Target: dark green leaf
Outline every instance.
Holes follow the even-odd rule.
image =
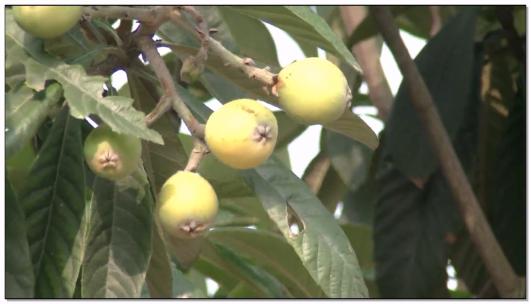
[[[47,138],[34,163],[24,189],[20,197],[21,205],[25,212],[28,237],[35,274],[35,297],[56,298],[72,297],[79,272],[84,249],[82,222],[85,208],[83,163],[80,121],[70,116],[67,108],[64,108],[56,118],[51,131]]]
[[[282,29],[299,40],[324,49],[338,56],[348,63],[355,70],[360,71],[359,65],[352,55],[352,54],[330,28],[326,22],[319,15],[315,13],[307,6],[231,6],[230,9],[249,16],[260,19]]]
[[[137,191],[130,189],[119,189],[117,185],[104,179],[96,177],[93,185],[92,212],[89,223],[90,231],[88,236],[86,256],[84,262],[82,282],[82,298],[131,298],[140,297],[141,291],[149,264],[151,254],[152,216],[152,209],[153,201],[148,189],[146,194],[140,202]]]
[[[172,286],[173,288],[172,264],[164,242],[162,232],[154,220],[153,219],[152,234],[152,243],[151,247],[152,253],[145,279],[151,298],[169,298],[173,296]]]
[[[233,38],[239,50],[238,54],[243,57],[248,57],[273,67],[279,66],[277,56],[276,48],[273,40],[269,32],[262,22],[253,18],[237,13],[224,6],[219,6],[218,10],[228,27]]]
[[[291,118],[283,111],[275,111],[274,114],[277,120],[278,128],[278,134],[276,146],[276,149],[286,146],[301,134],[307,129],[307,125],[300,124]]]
[[[6,176],[5,185],[5,265],[5,298],[33,298],[35,281],[30,253],[26,232],[24,212],[17,201],[17,198]]]
[[[283,285],[276,278],[266,271],[259,267],[254,265],[250,260],[241,256],[224,244],[215,242],[213,242],[208,246],[213,250],[236,272],[243,278],[245,282],[251,286],[259,293],[261,297],[274,298],[281,298],[292,297]]]
[[[378,146],[379,142],[377,135],[374,132],[359,116],[354,114],[348,109],[339,119],[333,122],[324,125],[324,127],[328,129],[347,136],[361,143],[374,150]]]
[[[254,188],[264,207],[278,227],[288,242],[299,256],[303,264],[314,279],[328,296],[333,298],[344,297],[368,297],[367,290],[365,286],[355,253],[332,215],[323,207],[321,203],[310,191],[305,184],[292,173],[286,170],[277,159],[273,158],[256,169],[242,172],[246,179]],[[300,232],[294,234],[290,229],[296,223]]]
[[[473,92],[472,86],[474,62],[474,37],[475,9],[465,11],[457,17],[449,21],[436,37],[430,40],[415,60],[419,70],[433,98],[443,123],[452,140],[465,120],[464,114],[468,98]],[[387,132],[383,152],[384,157],[390,157],[399,169],[408,176],[425,178],[434,172],[437,166],[437,162],[430,146],[425,129],[420,127],[422,125],[415,110],[410,101],[409,93],[406,86],[402,83],[396,97],[392,111],[387,124]]]
[[[282,282],[293,296],[297,298],[312,298],[323,297],[324,295],[319,286],[318,287],[302,264],[299,258],[290,245],[279,235],[264,231],[245,228],[219,228],[211,231],[208,235],[209,239],[225,245],[233,249],[243,256],[254,261],[256,265],[263,268]]]
[[[49,113],[50,109],[57,104],[62,95],[62,90],[59,84],[55,83],[48,86],[45,90],[35,94],[31,89],[23,85],[16,89],[9,91],[6,95],[6,157],[8,158],[17,152],[19,152],[23,145],[30,141],[32,137],[36,134],[39,127],[44,121]]]

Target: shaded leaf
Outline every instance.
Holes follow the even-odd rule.
[[[6,53],[7,57],[11,57],[24,63],[26,68],[26,84],[31,88],[42,91],[46,80],[51,79],[57,80],[62,85],[65,97],[70,107],[72,115],[77,118],[83,118],[90,114],[96,114],[116,132],[128,134],[161,144],[163,143],[160,134],[147,128],[144,122],[144,114],[136,110],[131,106],[133,101],[129,98],[117,96],[102,97],[103,87],[106,78],[99,76],[89,76],[80,65],[69,65],[50,56],[42,51],[42,40],[33,38],[17,26],[11,14],[7,13],[6,18],[6,42],[9,46],[10,53]]]
[[[172,288],[173,288],[172,264],[164,242],[162,232],[155,220],[153,220],[152,233],[152,242],[151,249],[152,253],[146,275],[145,281],[151,298],[169,298],[173,296]]]
[[[219,228],[211,231],[208,235],[209,239],[228,246],[247,258],[253,260],[256,264],[269,272],[282,282],[294,297],[299,298],[310,298],[323,297],[324,295],[320,288],[314,281],[302,264],[299,258],[290,245],[279,235],[264,231],[245,228]]]
[[[67,298],[72,297],[79,272],[84,249],[83,236],[83,230],[81,224],[85,206],[84,191],[84,173],[80,121],[70,116],[67,107],[63,109],[57,117],[49,134],[32,167],[31,172],[20,197],[20,201],[26,217],[26,224],[29,243],[35,275],[35,296],[45,298]]]
[[[319,15],[315,13],[307,6],[229,6],[231,10],[265,21],[282,29],[298,40],[324,49],[337,55],[345,61],[349,63],[354,70],[361,71],[357,62],[352,55],[352,54],[330,28],[326,22]]]
[[[332,298],[345,297],[368,297],[367,290],[362,278],[355,252],[348,243],[346,237],[331,214],[325,209],[319,201],[309,190],[305,184],[292,173],[287,171],[276,159],[272,158],[256,169],[242,172],[246,179],[253,187],[270,217],[277,225],[288,242],[299,256],[307,270],[327,295]],[[296,218],[299,233],[291,233],[289,221],[290,213],[292,209],[291,216]]]
[[[121,190],[114,183],[98,177],[94,179],[92,203],[92,213],[90,217],[90,228],[82,280],[82,298],[131,298],[140,297],[141,291],[149,264],[151,254],[152,216],[152,195],[145,195],[142,201],[137,201],[137,192],[131,189]]]
[[[271,35],[263,23],[255,19],[235,12],[226,6],[219,6],[217,8],[228,28],[239,50],[238,55],[245,57],[249,57],[264,63],[270,66],[279,66],[275,44]]]
[[[17,200],[17,198],[6,175],[5,184],[5,264],[5,298],[33,298],[35,281],[29,247],[26,233],[25,218],[23,211]]]
[[[415,62],[432,96],[443,123],[451,139],[454,139],[465,118],[464,114],[468,99],[473,89],[471,85],[474,73],[474,26],[476,13],[475,9],[470,9],[449,21],[445,27],[432,39],[428,43],[416,58]],[[418,128],[422,125],[410,101],[409,93],[403,81],[396,97],[394,105],[386,126],[387,132],[382,153],[385,157],[390,157],[398,168],[408,176],[425,178],[435,171],[437,165],[437,161],[432,151],[424,128]]]
[[[259,293],[261,297],[274,298],[285,298],[290,296],[285,287],[273,276],[261,268],[252,264],[251,261],[241,256],[224,244],[213,242],[209,246],[213,250],[228,264],[231,266],[229,267],[238,273],[243,277],[245,282],[255,289]]]
[[[339,119],[333,122],[324,125],[324,127],[328,129],[347,136],[365,145],[373,150],[378,146],[379,142],[377,135],[374,132],[360,117],[351,112],[352,111],[347,110]]]
[[[48,86],[45,90],[35,94],[31,89],[23,85],[16,89],[7,92],[6,97],[6,157],[8,158],[20,150],[25,143],[29,142],[32,137],[36,134],[39,127],[44,121],[49,113],[50,109],[58,102],[62,95],[62,90],[60,85],[55,83]]]

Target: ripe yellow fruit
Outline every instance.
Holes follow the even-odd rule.
[[[165,182],[161,189],[157,214],[163,228],[169,235],[180,238],[195,238],[206,230],[214,219],[218,211],[218,200],[215,191],[208,181],[196,173],[185,171],[178,171]]]
[[[311,57],[296,61],[282,69],[278,75],[278,81],[276,85],[276,90],[278,94],[280,106],[285,110],[288,115],[301,122],[308,124],[324,124],[337,120],[344,112],[348,106],[352,96],[346,78],[340,69],[328,60],[319,58]]]
[[[85,140],[84,149],[84,155],[89,168],[97,175],[115,181],[121,179],[130,175],[137,167],[141,157],[141,142],[139,138],[124,134],[120,134],[113,131],[106,125],[102,125],[97,128],[92,130]]]
[[[39,38],[47,39],[59,37],[71,29],[79,20],[82,14],[82,10],[81,6],[13,6],[13,12],[16,22],[27,32]]]
[[[211,114],[206,124],[205,131],[205,139],[208,146],[212,153],[223,163],[233,168],[240,169],[246,169],[255,167],[259,165],[269,157],[273,151],[276,143],[278,132],[277,120],[271,111],[257,101],[250,99],[238,99],[230,102]]]

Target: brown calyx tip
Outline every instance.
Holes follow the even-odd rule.
[[[200,234],[208,228],[207,224],[200,223],[194,220],[191,220],[184,223],[184,224],[180,226],[180,230],[186,234],[192,237],[196,236]]]
[[[272,139],[273,135],[271,126],[270,126],[266,124],[260,124],[255,128],[252,139],[260,143],[265,144],[267,141]]]
[[[118,165],[119,160],[119,156],[115,153],[112,151],[107,151],[99,157],[98,161],[104,169],[111,168],[116,168]]]

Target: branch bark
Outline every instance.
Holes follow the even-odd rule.
[[[413,105],[424,127],[428,133],[432,148],[436,155],[455,199],[459,207],[461,215],[473,242],[483,260],[490,275],[501,296],[506,298],[521,297],[521,288],[522,280],[515,274],[494,235],[483,213],[456,155],[448,135],[442,123],[431,96],[423,80],[399,35],[398,28],[389,9],[384,6],[373,6],[371,10],[377,25],[392,53],[403,75]]]
[[[363,76],[367,84],[370,98],[375,106],[378,110],[378,116],[385,121],[389,115],[393,100],[393,96],[379,60],[380,49],[376,36],[359,42],[352,46],[352,52],[358,61],[363,72]],[[340,11],[347,33],[352,33],[365,18],[367,15],[367,9],[363,6],[341,6]]]

